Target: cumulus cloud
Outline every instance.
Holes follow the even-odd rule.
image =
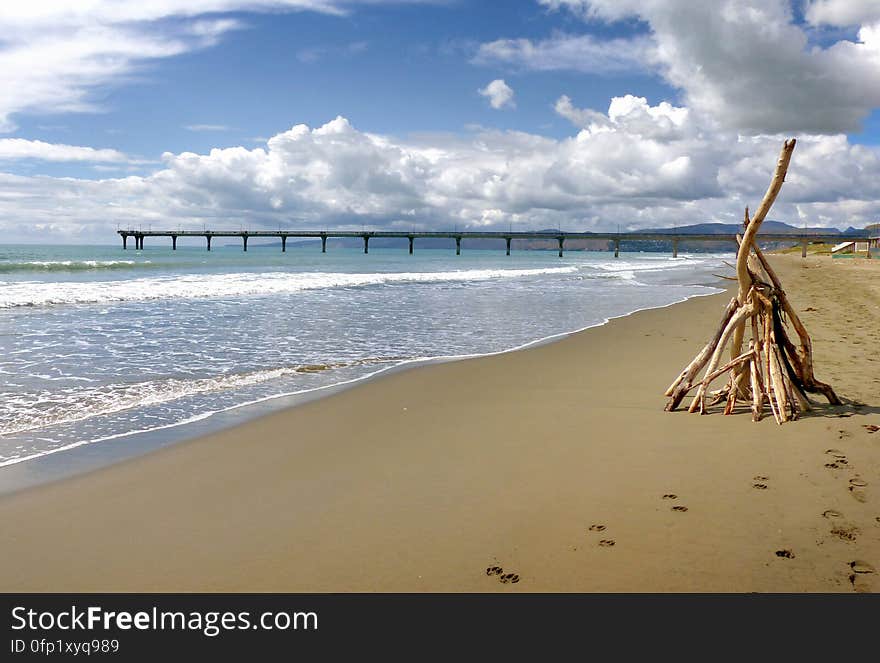
[[[486,86],[478,90],[479,94],[487,98],[492,108],[496,109],[511,108],[515,107],[514,96],[514,90],[502,79],[497,79],[492,81]]]
[[[587,128],[593,125],[603,125],[607,119],[602,113],[589,109],[582,109],[575,107],[570,98],[566,95],[562,95],[556,102],[554,106],[555,112],[569,121],[575,126],[579,128]]]
[[[537,71],[567,70],[589,73],[607,74],[643,70],[649,66],[653,44],[647,36],[625,39],[600,40],[590,35],[576,35],[558,34],[546,39],[534,41],[529,39],[501,39],[480,45],[473,63],[489,65],[506,64],[519,68]]]
[[[749,133],[798,132],[834,134],[859,130],[863,120],[880,102],[880,28],[877,1],[819,0],[807,6],[807,21],[837,25],[862,25],[855,40],[841,39],[827,47],[811,46],[804,27],[796,23],[789,0],[722,0],[710,3],[695,3],[689,0],[539,0],[551,10],[567,9],[589,21],[616,21],[635,18],[649,26],[652,45],[645,48],[643,34],[630,38],[643,63],[654,68],[672,85],[683,90],[688,107],[715,119],[722,127]],[[590,41],[582,56],[588,59],[594,47]]]
[[[96,149],[91,147],[75,146],[64,144],[49,143],[37,140],[30,140],[17,138],[0,139],[0,160],[4,161],[24,159],[35,159],[54,162],[109,162],[120,163],[129,161],[128,157],[123,153],[113,149]]]
[[[214,149],[207,153],[165,153],[162,166],[151,175],[93,180],[0,174],[0,227],[10,241],[36,240],[48,229],[71,241],[114,241],[115,225],[232,228],[244,223],[253,228],[376,228],[427,229],[449,227],[537,229],[551,227],[586,230],[667,226],[716,220],[738,223],[744,206],[757,204],[764,192],[784,136],[775,135],[746,136],[706,128],[700,116],[668,104],[650,105],[644,98],[628,95],[613,99],[606,112],[579,110],[570,99],[566,107],[583,128],[568,138],[554,139],[523,132],[485,130],[464,134],[425,135],[403,139],[360,131],[341,116],[315,129],[301,124],[272,137],[262,147]],[[850,143],[843,135],[800,136],[793,164],[772,216],[790,223],[833,226],[863,225],[880,217],[880,150]]]
[[[805,16],[807,21],[815,25],[827,25],[843,27],[869,24],[875,22],[880,22],[880,4],[875,0],[813,0],[805,7]]]
[[[357,228],[517,227],[604,230],[740,220],[744,205],[755,205],[762,195],[783,139],[792,131],[799,139],[791,170],[772,216],[798,225],[857,226],[880,219],[880,148],[852,144],[842,132],[880,102],[877,75],[880,28],[868,23],[872,4],[853,2],[848,14],[843,3],[817,0],[807,6],[807,19],[817,25],[860,25],[858,41],[842,40],[827,48],[811,47],[783,0],[722,0],[718,3],[695,3],[679,0],[543,0],[549,9],[574,11],[589,21],[641,20],[651,32],[618,41],[558,34],[544,40],[501,40],[481,47],[476,60],[541,70],[561,68],[595,72],[651,66],[684,91],[681,103],[653,103],[636,94],[614,97],[606,108],[579,108],[576,94],[559,96],[553,108],[576,127],[568,138],[557,139],[523,132],[476,129],[468,133],[397,137],[364,132],[341,116],[319,127],[296,125],[252,147],[230,147],[202,153],[166,153],[153,174],[91,180],[0,173],[0,227],[9,241],[39,240],[49,230],[70,241],[113,242],[116,224],[184,227]],[[231,19],[198,17],[235,8],[346,11],[353,3],[326,1],[167,0],[139,5],[93,0],[86,12],[73,3],[25,3],[0,8],[0,26],[7,38],[0,46],[0,78],[6,93],[0,103],[0,124],[17,113],[38,108],[55,111],[95,109],[89,93],[95,86],[130,76],[144,59],[166,57],[212,43],[239,24]],[[96,171],[137,163],[116,151],[9,138],[0,142],[0,158],[90,162]],[[495,109],[513,105],[514,91],[500,78],[479,91]],[[175,16],[174,32],[153,30],[154,22]]]
[[[646,98],[629,95],[613,98],[609,107],[607,115],[590,109],[578,109],[567,95],[563,95],[557,101],[554,108],[559,115],[566,118],[577,127],[595,132],[615,130],[656,139],[665,140],[683,137],[685,132],[692,126],[687,123],[689,115],[688,108],[676,107],[665,101],[653,107],[649,105]]]

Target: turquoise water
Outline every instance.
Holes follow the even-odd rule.
[[[175,252],[158,239],[141,252],[114,246],[0,246],[0,468],[92,444],[119,445],[136,432],[167,430],[251,404],[360,379],[405,363],[424,359],[493,353],[601,323],[609,318],[711,292],[722,256],[695,253],[674,259],[664,254],[622,254],[571,252],[560,259],[552,251],[485,251],[464,249],[460,257],[454,251],[373,249],[368,256],[355,249],[330,249],[323,255],[318,244],[281,249],[216,245],[210,253],[201,246],[182,246]]]

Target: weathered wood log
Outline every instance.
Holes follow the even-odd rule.
[[[676,406],[666,409],[674,409],[680,401],[681,397],[676,400],[677,395],[676,390],[683,382],[688,385],[692,382],[697,373],[703,368],[717,345],[726,326],[737,307],[736,297],[730,300],[720,325],[713,336],[691,363],[685,368],[667,390],[665,396],[671,396],[676,403]],[[684,394],[679,395],[683,398]]]
[[[752,395],[752,405],[753,421],[757,422],[761,419],[763,412],[764,390],[760,377],[759,363],[760,349],[759,342],[753,339],[749,342],[750,348],[754,355],[754,359],[750,363],[750,372]]]
[[[813,363],[812,342],[806,329],[789,301],[778,277],[761,250],[757,247],[752,247],[757,257],[771,281],[774,287],[781,306],[798,335],[801,343],[802,377],[805,390],[814,393],[821,393],[833,405],[840,405],[841,402],[831,386],[817,380],[813,373]]]
[[[745,363],[751,359],[753,355],[752,349],[728,362],[708,375],[699,383],[688,386],[685,390],[685,394],[691,389],[699,385],[704,385],[708,387],[709,384],[735,366]],[[727,399],[730,389],[728,384],[728,387],[709,394],[715,398],[721,397],[721,400]]]
[[[710,359],[706,372],[709,375],[717,368],[720,358],[727,343],[734,330],[741,321],[746,319],[754,310],[753,304],[749,303],[742,307],[738,308],[725,327]],[[704,380],[700,385],[692,403],[688,412],[693,412],[704,407],[703,397],[707,386]]]

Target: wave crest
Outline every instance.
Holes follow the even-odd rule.
[[[149,266],[152,261],[120,260],[59,260],[53,261],[34,261],[0,262],[0,273],[31,272],[68,272],[102,270],[111,270],[134,269],[144,266]]]
[[[347,273],[296,273],[284,272],[215,274],[131,279],[123,281],[40,283],[6,283],[0,291],[0,308],[73,304],[90,304],[163,299],[191,299],[290,294],[306,290],[366,286],[399,283],[456,282],[525,277],[547,274],[561,274],[577,272],[578,268],[573,266],[541,269],[489,269],[433,272]]]

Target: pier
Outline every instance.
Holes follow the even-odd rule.
[[[673,258],[678,256],[679,243],[684,242],[729,242],[735,247],[737,240],[737,234],[707,234],[626,232],[618,233],[568,232],[539,231],[503,232],[458,231],[448,232],[362,231],[213,230],[190,231],[178,230],[117,230],[122,239],[123,249],[127,249],[129,237],[135,240],[135,249],[143,250],[145,238],[163,237],[171,239],[173,251],[177,249],[177,239],[181,237],[201,237],[205,239],[207,251],[211,250],[213,238],[225,238],[232,237],[241,239],[243,251],[248,251],[248,238],[277,238],[281,240],[281,251],[286,252],[288,238],[305,239],[321,239],[321,253],[327,253],[327,238],[360,238],[363,242],[364,253],[368,255],[370,238],[396,238],[408,240],[409,253],[413,254],[416,239],[434,238],[455,239],[456,255],[461,255],[461,243],[463,239],[496,239],[506,244],[506,254],[510,255],[512,240],[556,240],[558,247],[558,256],[562,258],[566,240],[596,240],[613,242],[614,257],[619,257],[621,241],[656,241],[671,242]],[[878,239],[865,236],[834,234],[786,234],[762,233],[759,239],[763,242],[783,242],[791,244],[800,244],[802,257],[806,257],[808,244],[818,242],[838,242],[842,240],[867,240],[877,245]]]

